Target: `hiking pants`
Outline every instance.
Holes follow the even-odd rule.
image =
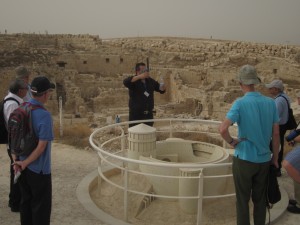
[[[270,162],[260,163],[254,163],[237,158],[233,156],[233,164],[232,168],[235,187],[236,193],[236,203],[237,221],[237,225],[250,225],[249,204],[250,196],[254,205],[253,212],[254,225],[265,225],[266,213],[266,191],[268,174]]]
[[[20,212],[21,216],[21,225],[49,225],[50,223],[52,192],[52,187],[51,174],[38,174],[33,172],[26,168],[22,173],[19,179],[20,184],[21,196]]]

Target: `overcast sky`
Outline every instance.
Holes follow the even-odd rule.
[[[3,34],[6,28],[8,33],[30,32],[56,34],[61,33],[68,34],[95,34],[103,38],[149,36],[169,36],[219,39],[248,41],[281,44],[295,44],[300,45],[300,0],[0,0],[0,30]]]

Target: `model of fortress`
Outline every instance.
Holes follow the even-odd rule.
[[[189,163],[194,163],[200,165],[223,163],[230,162],[230,158],[228,152],[223,148],[219,146],[207,143],[186,140],[179,138],[169,138],[165,140],[156,142],[156,128],[150,127],[144,124],[140,124],[128,129],[128,158],[151,162],[178,163],[176,164]],[[195,169],[191,168],[177,168],[163,167],[141,164],[129,164],[129,169],[138,169],[145,174],[153,174],[160,175],[159,177],[153,176],[148,176],[147,178],[155,193],[161,196],[198,196],[199,173],[203,173],[204,176],[209,176],[226,175],[231,174],[231,166],[211,168],[199,169],[199,167]],[[203,196],[214,196],[234,193],[234,189],[232,177],[206,179],[204,181]],[[196,213],[198,208],[198,199],[179,199],[180,208],[187,213]],[[194,179],[184,179],[184,177],[194,177]],[[168,177],[163,178],[160,176],[172,176],[172,178]],[[177,178],[182,177],[183,179]]]
[[[22,64],[26,66],[33,71],[32,77],[41,74],[48,76],[56,85],[56,92],[47,106],[54,115],[58,113],[58,98],[62,96],[65,115],[80,115],[91,123],[98,124],[104,123],[109,115],[113,118],[116,114],[121,115],[121,120],[126,120],[128,111],[128,90],[124,87],[122,82],[125,77],[134,73],[133,69],[136,62],[144,61],[148,58],[150,63],[151,76],[157,79],[162,76],[168,88],[166,95],[155,95],[157,117],[167,116],[172,117],[215,119],[219,120],[223,118],[228,108],[236,98],[242,95],[238,84],[235,78],[238,68],[245,64],[252,64],[256,67],[263,82],[269,82],[275,78],[282,79],[286,86],[286,91],[293,99],[299,90],[300,78],[300,46],[295,46],[284,44],[278,45],[225,40],[159,37],[102,39],[94,35],[70,35],[34,34],[18,33],[20,34],[0,34],[0,80],[1,84],[0,97],[6,96],[8,83],[14,78],[14,68]],[[260,92],[266,92],[263,84],[257,87]]]

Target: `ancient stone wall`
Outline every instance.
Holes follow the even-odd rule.
[[[0,49],[25,48],[41,48],[58,49],[75,50],[73,49],[90,50],[94,50],[99,48],[102,44],[102,40],[98,36],[94,35],[72,35],[71,34],[65,35],[40,34],[39,34],[16,33],[18,34],[7,35],[5,34],[0,34]]]
[[[150,73],[153,78],[159,80],[162,76],[168,89],[165,95],[155,94],[155,102],[160,116],[175,116],[184,115],[202,118],[222,119],[232,103],[237,97],[242,96],[236,77],[236,72],[241,65],[248,64],[255,65],[264,84],[276,78],[284,80],[287,92],[293,99],[299,90],[300,80],[300,46],[282,45],[272,45],[268,44],[218,40],[169,38],[165,37],[139,38],[101,39],[97,36],[82,35],[17,34],[11,35],[0,34],[0,69],[1,97],[6,94],[9,80],[14,79],[14,68],[22,63],[32,70],[32,77],[43,74],[56,83],[57,89],[48,105],[55,115],[58,111],[57,99],[61,96],[63,100],[64,112],[84,116],[100,114],[104,117],[109,115],[113,116],[119,112],[123,115],[128,109],[128,90],[124,87],[122,82],[125,77],[134,74],[134,64],[149,59],[150,63]],[[259,85],[258,90],[267,94],[264,85]]]

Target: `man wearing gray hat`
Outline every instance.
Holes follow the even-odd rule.
[[[20,79],[24,81],[27,84],[28,88],[27,95],[22,99],[26,102],[29,101],[32,97],[31,93],[30,88],[29,80],[31,73],[27,68],[23,66],[20,66],[15,69],[16,75],[16,79]]]
[[[278,79],[274,80],[270,83],[265,85],[268,89],[271,96],[275,99],[275,103],[278,111],[279,116],[279,120],[280,140],[280,149],[278,157],[278,162],[279,168],[278,166],[277,177],[281,176],[281,172],[283,156],[284,148],[284,138],[287,130],[285,126],[288,120],[288,110],[290,106],[290,100],[288,96],[284,93],[284,86],[282,81]]]
[[[226,115],[225,119],[219,127],[219,132],[224,140],[235,149],[234,154],[232,168],[234,182],[235,186],[236,196],[237,225],[250,225],[249,203],[251,197],[253,204],[253,219],[255,225],[265,225],[266,215],[266,195],[267,181],[269,168],[271,163],[278,167],[279,133],[279,127],[278,123],[279,119],[275,103],[271,98],[264,96],[255,90],[255,85],[261,82],[254,67],[250,65],[244,65],[239,71],[237,75],[237,79],[244,94],[245,95],[235,101]],[[229,127],[236,122],[238,126],[238,138],[232,137],[229,132]],[[274,151],[272,156],[269,147],[271,139]]]

